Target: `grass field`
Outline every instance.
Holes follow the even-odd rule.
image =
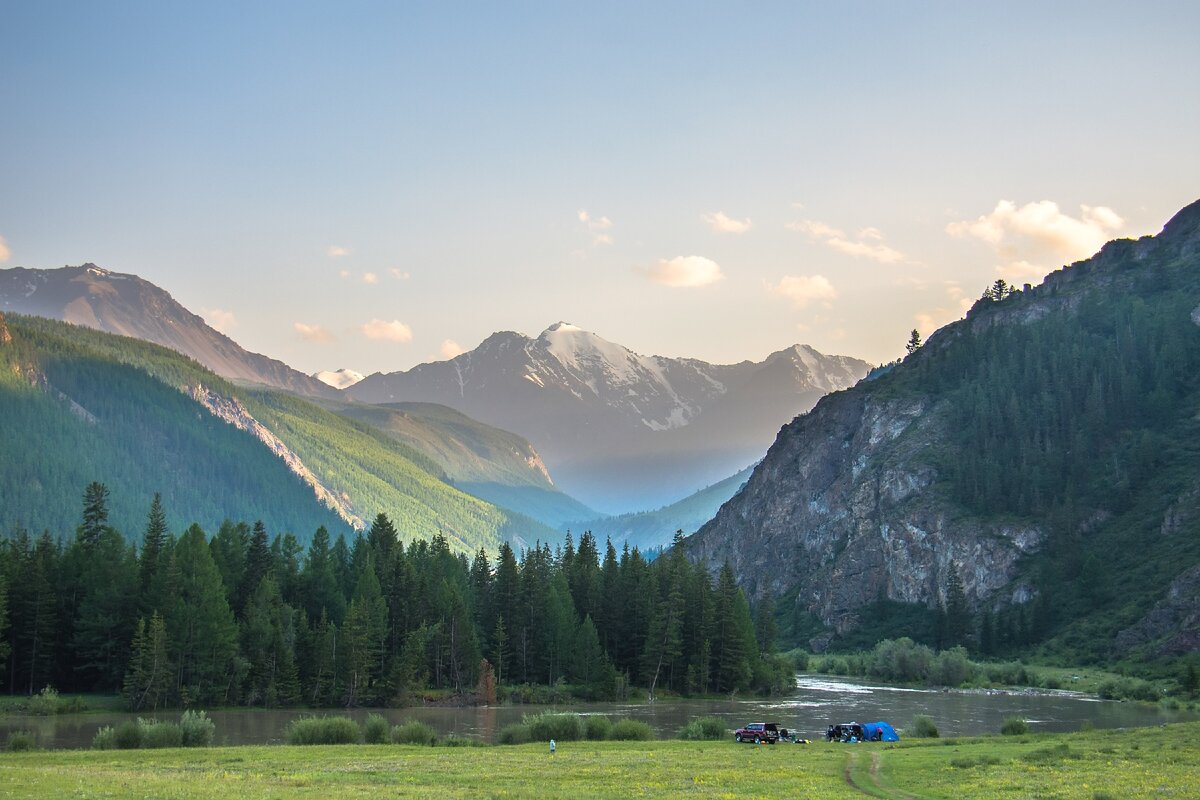
[[[535,797],[539,798],[734,797],[816,798],[850,796],[893,798],[1063,798],[1196,797],[1200,786],[1200,722],[1158,728],[1017,737],[908,741],[897,744],[752,746],[721,742],[562,742],[553,757],[542,744],[515,747],[435,748],[409,746],[250,747],[145,751],[58,751],[0,754],[0,798],[270,798]]]

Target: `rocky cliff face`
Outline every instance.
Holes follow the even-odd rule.
[[[887,399],[859,389],[830,396],[813,411],[788,424],[743,490],[720,510],[715,519],[688,541],[689,554],[717,566],[729,560],[747,593],[756,597],[776,596],[801,586],[798,602],[839,633],[857,625],[862,607],[881,596],[909,603],[932,603],[942,598],[951,569],[957,571],[969,599],[988,598],[1007,586],[1014,601],[1028,600],[1029,588],[1012,584],[1018,557],[1036,547],[1043,533],[1035,526],[1003,525],[968,519],[939,495],[936,470],[922,463],[919,452],[942,433],[943,417],[931,399]]]
[[[689,557],[707,560],[714,569],[728,560],[749,595],[761,598],[797,591],[797,604],[840,633],[855,626],[865,605],[880,597],[932,606],[942,599],[951,569],[957,572],[972,605],[994,607],[1030,601],[1036,592],[1020,578],[1019,561],[1045,541],[1049,531],[1039,520],[1017,523],[999,516],[977,518],[950,499],[934,453],[947,441],[949,409],[945,398],[922,390],[920,381],[908,381],[900,392],[886,376],[825,397],[809,413],[786,425],[744,489],[721,508],[716,517],[686,542]],[[1182,286],[1181,276],[1193,274],[1200,249],[1200,205],[1198,201],[1176,215],[1159,236],[1110,242],[1095,257],[1051,274],[1041,286],[1018,291],[1000,303],[982,299],[963,321],[944,327],[895,369],[896,375],[918,375],[922,363],[995,326],[1029,325],[1050,315],[1074,316],[1089,293],[1101,297],[1126,296],[1146,284]],[[1127,632],[1130,643],[1168,636],[1161,624],[1168,617],[1185,640],[1194,614],[1200,577],[1188,572],[1150,623]],[[1103,509],[1096,509],[1094,524],[1102,524]],[[1192,318],[1200,325],[1199,306]]]

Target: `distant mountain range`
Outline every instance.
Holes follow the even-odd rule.
[[[174,530],[197,521],[211,534],[226,519],[251,522],[262,518],[272,533],[289,531],[304,544],[320,524],[336,533],[364,527],[380,512],[389,514],[403,540],[443,535],[455,551],[472,554],[480,546],[494,552],[504,540],[521,546],[558,537],[554,530],[524,515],[505,510],[456,488],[436,459],[445,451],[467,454],[489,439],[517,451],[490,467],[484,458],[469,475],[531,485],[546,481],[537,464],[526,464],[519,438],[472,422],[454,428],[442,419],[426,422],[418,412],[407,415],[403,437],[286,392],[260,387],[237,386],[170,349],[53,320],[0,314],[0,527],[70,535],[79,521],[83,488],[93,480],[107,484],[112,494],[110,522],[131,539],[140,535],[152,495],[160,491]]]
[[[1200,395],[1200,200],[1179,212],[1158,236],[1109,242],[1094,257],[1051,273],[1041,285],[1017,291],[997,281],[961,320],[940,329],[901,363],[852,389],[822,399],[812,411],[785,426],[746,486],[685,544],[689,554],[714,566],[730,562],[742,586],[758,601],[779,601],[786,634],[796,643],[819,649],[838,636],[865,647],[882,637],[906,635],[947,644],[966,642],[987,654],[1015,654],[1029,647],[1070,664],[1180,655],[1200,649]],[[961,637],[947,638],[956,624]]]
[[[0,310],[46,317],[162,345],[192,358],[217,374],[232,380],[266,385],[308,396],[337,397],[336,389],[277,360],[246,350],[177,302],[163,289],[135,275],[113,272],[89,263],[81,266],[56,269],[9,268],[0,270]]]
[[[598,509],[609,512],[660,506],[726,477],[759,458],[782,424],[810,408],[822,395],[854,385],[871,366],[854,358],[825,355],[799,344],[768,356],[764,361],[717,366],[695,359],[643,356],[568,323],[559,322],[534,339],[515,332],[495,333],[473,350],[448,361],[423,364],[403,372],[372,374],[348,389],[347,396],[368,403],[411,401],[445,404],[481,421],[524,435],[539,450],[562,490]]]

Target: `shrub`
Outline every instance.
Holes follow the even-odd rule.
[[[182,715],[179,725],[181,733],[181,744],[185,747],[206,747],[212,745],[215,735],[215,723],[209,718],[204,710],[196,711],[188,710]]]
[[[390,727],[388,722],[381,714],[373,713],[368,715],[363,727],[363,734],[364,742],[368,744],[386,744],[389,740]]]
[[[711,740],[720,740],[726,738],[729,732],[723,721],[715,717],[705,717],[691,720],[680,732],[679,739],[696,741]]]
[[[586,717],[584,722],[586,739],[596,741],[608,739],[612,726],[612,722],[607,716],[599,715],[591,715]]]
[[[1027,735],[1029,731],[1029,727],[1026,721],[1020,717],[1013,716],[1005,719],[1003,723],[1000,731],[1002,735],[1011,736]]]
[[[794,669],[801,672],[808,671],[810,663],[810,657],[808,653],[802,650],[796,650],[791,653]]]
[[[480,740],[462,736],[454,735],[449,735],[444,738],[440,744],[447,747],[481,747],[486,746],[486,743]]]
[[[10,752],[25,752],[37,749],[37,744],[36,735],[30,731],[14,731],[8,735],[7,750]]]
[[[331,717],[306,717],[294,720],[288,726],[286,737],[289,744],[298,745],[353,744],[360,741],[360,730],[358,725],[352,718],[341,716]]]
[[[575,741],[583,738],[584,731],[581,717],[575,714],[546,712],[536,715],[526,715],[521,722],[528,728],[531,741],[545,741],[551,739],[559,741]]]
[[[906,734],[914,738],[939,738],[939,732],[936,725],[932,719],[926,715],[916,715],[913,720],[910,729],[905,731]]]
[[[432,727],[418,720],[407,720],[392,728],[390,733],[391,741],[396,744],[406,744],[432,746],[437,743],[437,735]]]
[[[625,718],[619,720],[612,725],[609,734],[609,739],[616,741],[648,741],[654,739],[652,727],[646,722]]]
[[[115,748],[115,732],[112,726],[103,726],[97,732],[93,739],[92,746],[95,749],[106,750]]]
[[[117,725],[113,734],[113,740],[114,744],[117,749],[136,749],[141,746],[142,732],[142,728],[138,721],[128,720]]]
[[[501,729],[498,735],[498,743],[504,745],[515,745],[528,743],[532,741],[529,729],[526,725],[517,723],[508,725]]]
[[[138,718],[137,723],[140,739],[140,748],[170,748],[182,746],[182,733],[179,725],[175,723],[161,722],[155,719],[146,719]]]
[[[932,682],[938,685],[955,687],[960,686],[973,678],[976,669],[968,657],[967,652],[963,647],[959,646],[939,652],[933,664]]]
[[[28,714],[38,716],[45,716],[57,714],[59,710],[60,700],[59,693],[52,687],[48,686],[29,699],[26,710]]]

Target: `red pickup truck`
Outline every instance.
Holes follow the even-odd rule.
[[[777,723],[770,723],[754,722],[736,730],[734,736],[736,742],[750,742],[757,744],[764,742],[771,744],[775,744],[779,741],[780,735]]]

